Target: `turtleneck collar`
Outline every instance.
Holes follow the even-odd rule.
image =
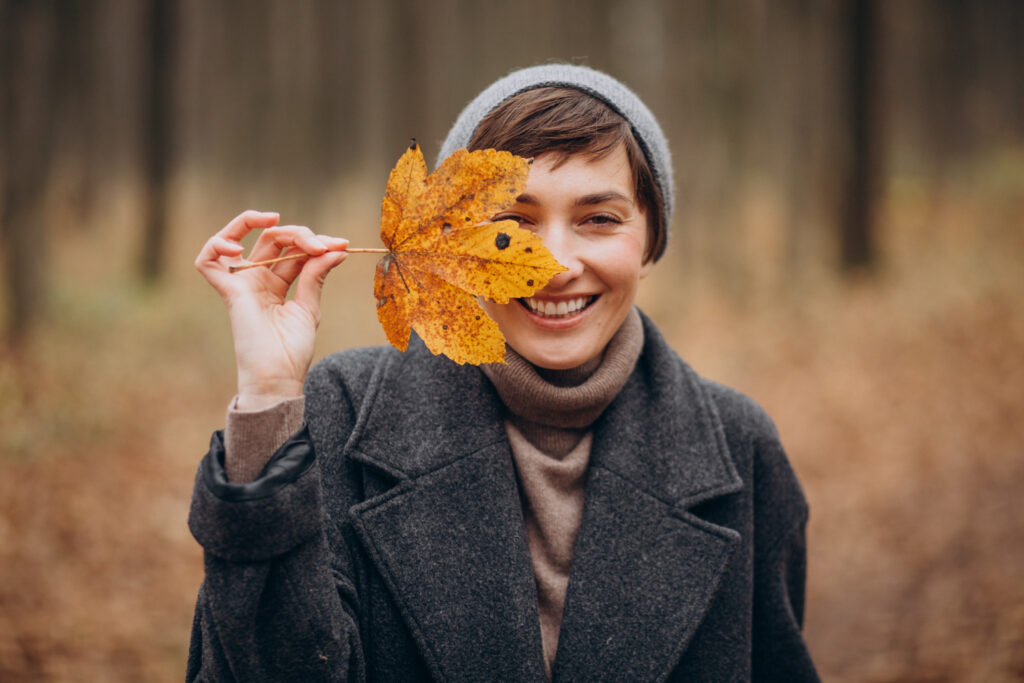
[[[535,446],[553,457],[562,457],[572,449],[619,392],[633,370],[643,345],[643,329],[638,311],[633,307],[601,355],[576,368],[559,371],[537,368],[509,347],[506,354],[506,363],[482,365],[481,369],[494,385],[507,410],[507,419]]]

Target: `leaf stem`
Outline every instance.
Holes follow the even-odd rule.
[[[232,273],[257,267],[267,266],[286,261],[293,260],[305,257],[310,255],[303,252],[297,252],[280,257],[272,259],[244,263],[230,266],[228,270]],[[386,254],[390,250],[383,248],[346,248],[347,253],[377,253]]]

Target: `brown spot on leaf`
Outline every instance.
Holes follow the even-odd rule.
[[[498,233],[495,239],[495,245],[499,250],[503,250],[507,248],[511,242],[511,237],[506,233],[502,232]]]

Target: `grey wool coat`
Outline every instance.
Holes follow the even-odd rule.
[[[404,355],[390,348],[360,349],[333,355],[314,367],[307,384],[306,426],[276,453],[255,483],[229,483],[224,475],[222,437],[217,433],[198,471],[189,524],[205,553],[205,579],[198,595],[187,680],[295,681],[544,681],[537,601],[513,462],[497,393],[477,367],[455,365],[414,343]],[[645,344],[637,366],[620,393],[595,425],[583,516],[573,561],[552,677],[556,681],[817,681],[802,635],[807,505],[768,416],[747,397],[701,378],[668,347],[653,324],[644,317]]]

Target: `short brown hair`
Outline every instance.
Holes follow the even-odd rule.
[[[636,199],[647,217],[648,234],[645,263],[663,251],[667,228],[664,224],[663,200],[648,162],[627,121],[601,101],[579,90],[563,87],[544,87],[524,91],[505,100],[483,118],[473,133],[468,146],[469,150],[488,149],[504,150],[523,157],[533,157],[550,152],[557,154],[556,167],[572,155],[581,154],[593,158],[602,158],[620,145],[624,146],[633,176]]]

